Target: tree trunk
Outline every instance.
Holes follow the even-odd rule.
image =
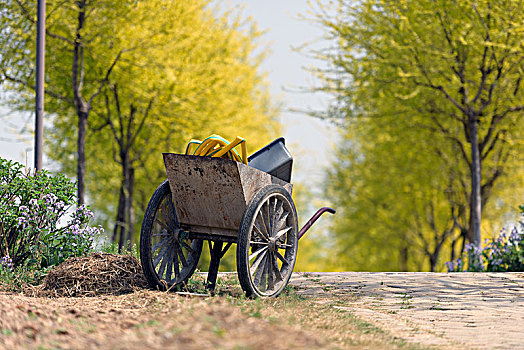
[[[86,133],[88,112],[82,111],[78,111],[78,130],[77,149],[78,153],[77,166],[77,198],[79,206],[85,203],[84,197],[85,195],[85,156]]]
[[[470,115],[468,118],[468,124],[470,135],[472,161],[471,170],[471,184],[470,217],[470,224],[469,238],[471,242],[479,246],[481,245],[481,233],[480,229],[481,219],[481,164],[478,137],[478,118],[474,115]]]
[[[119,227],[119,231],[118,246],[118,252],[122,254],[122,250],[125,238],[125,224],[126,226],[125,220],[125,216]]]
[[[77,165],[77,200],[79,206],[85,203],[84,197],[85,193],[85,149],[87,122],[89,107],[82,96],[82,90],[84,71],[83,59],[84,55],[82,44],[82,31],[84,27],[85,17],[85,1],[80,1],[75,4],[78,6],[78,21],[76,31],[76,36],[73,51],[72,74],[72,85],[74,97],[74,104],[78,118],[78,129],[77,150],[78,154]]]
[[[113,233],[112,240],[113,243],[117,242],[118,238],[118,231],[120,227],[125,224],[124,219],[125,221],[124,214],[125,216],[124,209],[124,192],[123,185],[120,186],[120,187],[117,211]]]
[[[430,263],[430,272],[435,272],[435,270],[438,258],[438,252],[435,252],[435,254],[431,254],[429,257]]]
[[[126,229],[128,224],[127,221],[127,217],[126,215],[127,211],[126,204],[127,206],[126,193],[125,185],[125,181],[123,178],[123,183],[121,184],[122,196],[122,204],[121,221],[117,223],[114,224],[119,226],[118,227],[119,232],[118,245],[118,252],[121,253],[125,243],[126,237]],[[125,172],[125,169],[122,171]],[[124,177],[125,179],[125,174]]]
[[[440,255],[440,251],[444,242],[444,240],[439,244],[437,244],[435,248],[433,253],[429,255],[430,261],[430,270],[431,272],[435,272],[438,261]]]
[[[408,265],[409,251],[409,247],[405,239],[404,237],[404,240],[403,245],[400,249],[400,270],[404,272],[408,271]]]
[[[134,226],[135,218],[133,206],[134,174],[134,169],[131,165],[128,153],[124,151],[120,153],[122,170],[122,179],[117,218],[115,223],[114,236],[116,239],[118,230],[120,231],[119,240],[119,252],[121,252],[124,243],[129,250],[132,248],[134,238]]]
[[[126,220],[128,249],[131,251],[133,245],[134,239],[134,226],[135,220],[133,204],[134,175],[134,168],[130,166],[128,170],[127,191],[127,203],[126,207],[127,211],[126,215],[128,220]]]
[[[454,238],[451,243],[450,254],[450,260],[448,261],[454,261],[456,257],[455,250],[455,246],[457,242],[460,237],[461,236]]]

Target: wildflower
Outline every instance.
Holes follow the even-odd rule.
[[[455,269],[455,265],[454,261],[448,261],[450,262],[446,262],[445,264],[448,271],[449,272],[453,272]]]
[[[13,263],[11,258],[9,256],[5,256],[0,259],[0,264],[5,268],[11,269],[13,267]]]
[[[27,221],[25,217],[18,217],[18,225],[23,227],[24,228],[26,227],[27,223]]]

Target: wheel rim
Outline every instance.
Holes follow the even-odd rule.
[[[272,193],[259,204],[252,220],[249,236],[248,254],[246,256],[250,281],[256,293],[262,296],[271,296],[279,293],[285,286],[291,275],[295,262],[297,246],[297,228],[295,212],[287,198],[279,193]]]
[[[160,284],[168,287],[182,283],[193,273],[196,263],[198,263],[199,254],[198,246],[202,242],[197,240],[192,240],[187,237],[188,233],[181,230],[176,217],[170,191],[163,198],[155,214],[151,235],[151,262]]]

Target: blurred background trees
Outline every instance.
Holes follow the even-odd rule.
[[[330,172],[328,190],[341,210],[334,227],[338,250],[337,258],[350,269],[405,270],[436,269],[443,251],[447,252],[445,259],[454,258],[468,240],[480,246],[480,221],[482,212],[485,232],[490,219],[517,206],[523,197],[523,137],[524,94],[521,84],[524,73],[524,42],[523,7],[520,1],[460,2],[428,1],[390,1],[374,0],[355,2],[339,0],[327,8],[318,1],[317,21],[324,27],[333,46],[317,55],[330,63],[330,69],[315,71],[323,83],[317,89],[332,94],[336,101],[324,116],[336,120],[343,128],[343,140],[338,150],[339,159]]]
[[[441,270],[445,261],[456,259],[468,241],[478,244],[505,221],[511,221],[524,196],[523,80],[524,70],[524,8],[519,1],[462,2],[365,0],[357,2],[344,0],[318,1],[313,10],[316,23],[323,27],[330,47],[312,53],[329,65],[328,69],[313,69],[320,84],[314,89],[332,96],[334,103],[320,115],[338,124],[341,137],[332,166],[327,171],[325,198],[313,198],[310,183],[296,184],[294,194],[299,212],[312,211],[317,199],[338,209],[333,224],[317,237],[311,235],[301,242],[297,270]],[[231,139],[239,134],[248,140],[249,154],[279,135],[278,105],[269,95],[264,75],[259,69],[263,50],[257,50],[260,33],[253,21],[210,0],[185,1],[47,1],[46,110],[52,120],[46,133],[46,153],[69,177],[79,179],[78,198],[91,206],[112,240],[120,246],[136,240],[143,214],[152,193],[165,176],[161,152],[183,152],[186,142],[216,133]],[[22,111],[33,111],[36,6],[29,0],[0,0],[0,83],[10,98],[8,105]],[[223,264],[226,270],[234,268],[233,250]]]

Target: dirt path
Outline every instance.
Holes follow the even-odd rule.
[[[407,341],[431,346],[456,348],[457,347],[487,349],[524,349],[524,273],[383,273],[347,272],[345,273],[312,273],[294,274],[292,284],[298,288],[298,293],[325,303],[332,303],[338,299],[344,299],[344,305],[334,306],[348,311]]]
[[[0,292],[0,349],[133,349],[138,348],[163,349],[426,349],[524,349],[524,273],[476,274],[470,273],[448,274],[422,273],[295,273],[290,284],[291,291],[276,299],[254,300],[243,298],[234,274],[221,274],[223,293],[220,297],[186,297],[173,293],[139,290],[128,295],[75,298],[38,298]]]
[[[75,298],[39,298],[14,295],[0,294],[0,349],[157,349],[286,349],[295,348],[322,349],[325,343],[313,334],[287,324],[272,323],[257,314],[258,308],[247,305],[246,310],[234,306],[223,298],[188,298],[176,294],[142,290],[128,295]]]

